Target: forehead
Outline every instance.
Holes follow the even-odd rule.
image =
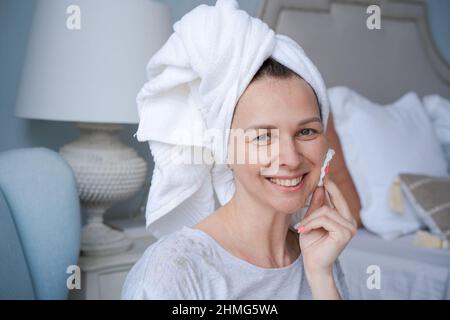
[[[285,79],[277,79],[269,77],[264,77],[250,84],[240,98],[236,108],[233,123],[233,127],[241,127],[250,123],[256,123],[259,121],[267,122],[269,120],[274,123],[279,122],[297,122],[302,119],[320,115],[316,97],[312,88],[307,82],[299,77],[292,77]]]

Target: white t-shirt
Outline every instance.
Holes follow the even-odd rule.
[[[307,281],[303,266],[303,255],[290,265],[280,268],[265,268],[257,266],[237,257],[226,250],[212,237],[204,231],[184,226],[182,229],[165,236],[149,246],[138,262],[133,266],[126,279],[122,292],[122,299],[172,299],[176,300],[187,299],[217,299],[226,300],[253,299],[257,300],[282,299],[290,300],[305,299],[312,299],[311,289]],[[333,268],[336,285],[343,299],[348,299],[348,291],[339,261],[335,261]]]

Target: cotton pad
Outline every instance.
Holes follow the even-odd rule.
[[[329,163],[333,157],[335,153],[336,152],[332,149],[328,149],[324,163],[321,169],[321,172],[319,181],[318,185],[319,187],[323,186],[323,180],[328,171],[328,167]]]
[[[291,227],[296,231],[300,225],[300,223],[298,220],[304,219],[303,218],[310,205],[312,197],[311,193],[305,202],[305,206],[299,211],[299,213],[293,215],[291,219]],[[324,186],[323,185],[323,180],[328,171],[329,162],[331,161],[335,153],[336,152],[332,149],[328,149],[327,152],[323,165],[321,169],[320,180],[319,178],[318,187]],[[331,201],[327,192],[325,191],[326,202],[328,202],[329,207],[334,207]]]

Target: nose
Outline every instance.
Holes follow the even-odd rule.
[[[278,161],[280,167],[284,167],[287,169],[297,169],[300,165],[303,159],[302,153],[300,149],[300,145],[296,142],[294,137],[286,135],[286,136],[280,138],[279,145]]]

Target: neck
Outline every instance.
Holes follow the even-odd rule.
[[[239,197],[240,193],[236,192],[232,199],[222,208],[220,216],[223,223],[223,227],[226,231],[231,239],[235,250],[248,260],[257,261],[259,265],[263,264],[263,267],[272,268],[277,268],[284,267],[291,264],[298,256],[300,252],[297,236],[289,231],[289,226],[291,215],[273,210],[273,209],[251,200]]]

